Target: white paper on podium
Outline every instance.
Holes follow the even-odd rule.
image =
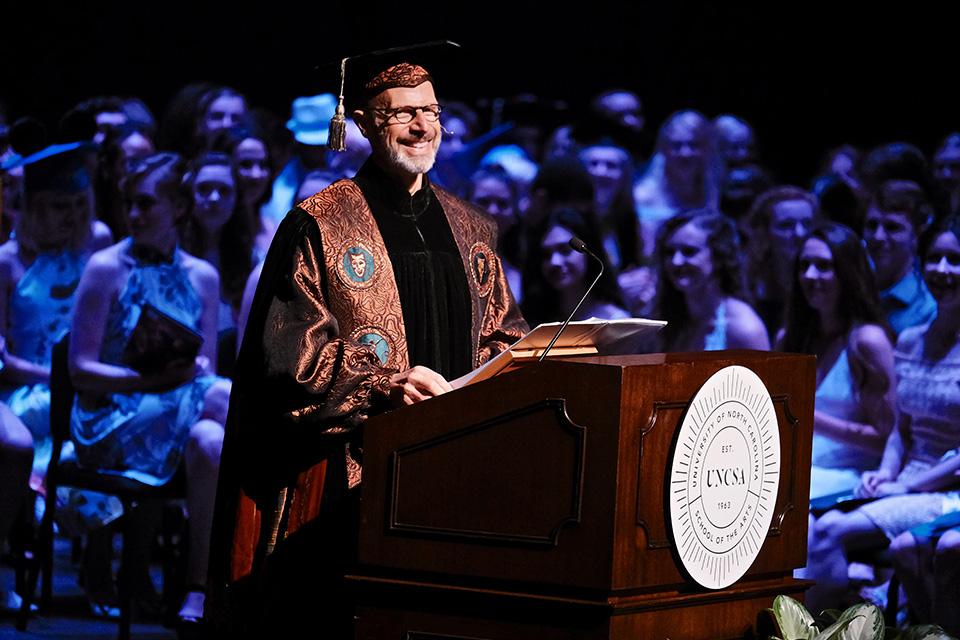
[[[636,353],[643,340],[652,332],[666,327],[666,321],[641,318],[630,318],[610,320],[592,318],[587,320],[570,322],[546,357],[569,355],[576,353],[596,353],[602,355],[625,355]],[[516,359],[529,359],[538,357],[551,341],[562,323],[555,322],[541,324],[523,336],[507,350],[501,353],[477,369],[452,381],[451,385],[456,389],[494,376]]]

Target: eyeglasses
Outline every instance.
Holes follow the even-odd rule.
[[[417,107],[413,106],[394,108],[372,108],[372,110],[380,115],[387,121],[394,120],[400,124],[407,124],[415,119],[418,111],[422,111],[427,122],[438,122],[442,109],[441,105],[435,104]]]

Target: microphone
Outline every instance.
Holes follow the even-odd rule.
[[[592,252],[583,241],[574,236],[569,240],[569,246],[579,253],[587,255],[593,258],[600,266],[600,270],[580,300],[564,322],[539,358],[538,362],[542,362],[549,352],[553,347],[582,304],[599,280],[604,271],[604,262]]]

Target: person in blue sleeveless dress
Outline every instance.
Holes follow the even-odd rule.
[[[669,322],[660,334],[662,351],[706,351],[729,349],[747,349],[770,350],[769,338],[762,321],[750,305],[746,302],[738,237],[734,223],[719,212],[709,209],[699,209],[680,214],[663,223],[657,238],[657,262],[660,275],[656,303],[656,317]]]
[[[220,293],[218,272],[209,264],[178,249],[178,223],[186,213],[186,199],[182,189],[183,163],[174,153],[149,156],[131,169],[125,187],[133,236],[92,255],[80,281],[71,337],[69,362],[78,395],[73,414],[72,432],[78,463],[158,486],[170,480],[181,465],[185,467],[190,528],[187,595],[180,613],[181,620],[195,621],[202,617],[210,528],[230,382],[211,375],[211,364],[216,362],[217,328]],[[139,372],[124,364],[124,349],[147,303],[200,334],[204,340],[196,359],[172,361],[160,372]]]
[[[110,244],[109,229],[94,218],[93,192],[85,164],[88,147],[81,143],[52,145],[18,160],[24,170],[24,212],[17,218],[13,236],[0,247],[0,380],[0,400],[6,405],[3,410],[3,427],[0,431],[0,450],[4,451],[5,467],[0,478],[0,494],[15,498],[10,504],[19,504],[28,487],[16,467],[20,457],[17,452],[32,448],[32,488],[41,490],[52,450],[49,426],[49,381],[52,346],[68,331],[77,285],[90,252]],[[0,589],[0,604],[13,601],[13,596]],[[0,515],[0,525],[11,520],[6,505]]]
[[[793,290],[790,295],[785,324],[778,338],[778,350],[812,354],[818,357],[810,499],[854,489],[864,471],[876,468],[887,437],[895,423],[896,383],[891,335],[861,239],[847,227],[825,221],[816,225],[802,245],[795,264]]]

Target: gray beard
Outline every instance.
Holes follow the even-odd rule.
[[[412,175],[424,174],[430,171],[435,163],[436,153],[426,156],[411,158],[404,155],[392,147],[388,147],[387,151],[389,162],[394,166]]]

